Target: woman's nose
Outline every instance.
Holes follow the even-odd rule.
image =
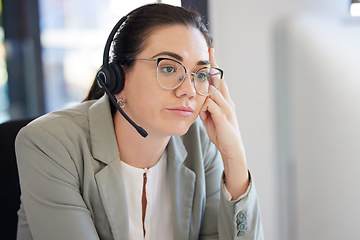
[[[175,89],[175,93],[177,97],[185,96],[194,97],[196,94],[196,90],[193,82],[192,77],[190,73],[186,73],[185,75],[181,76],[181,78],[180,80],[182,81],[181,85],[177,88]]]

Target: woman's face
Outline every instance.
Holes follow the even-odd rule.
[[[182,135],[186,133],[191,125],[197,117],[206,97],[199,95],[195,89],[189,75],[186,75],[186,79],[178,88],[171,90],[167,90],[163,88],[158,84],[156,74],[156,61],[151,61],[137,60],[133,68],[125,73],[125,83],[123,91],[117,97],[124,97],[126,101],[126,105],[123,109],[135,122],[146,130],[149,134],[156,134],[160,136]],[[161,57],[171,58],[180,62],[185,66],[188,72],[196,72],[200,67],[209,66],[209,56],[207,44],[204,37],[200,31],[196,28],[179,25],[156,28],[147,38],[144,49],[140,52],[137,58],[142,58],[151,59]]]

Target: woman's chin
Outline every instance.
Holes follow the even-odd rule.
[[[183,126],[179,126],[179,125],[171,129],[169,129],[169,135],[172,136],[181,136],[187,133],[190,127],[189,125]]]

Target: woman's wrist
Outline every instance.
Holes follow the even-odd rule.
[[[236,199],[245,193],[248,188],[249,184],[249,176],[247,166],[245,159],[245,156],[240,156],[236,159],[223,159],[224,165],[225,184],[227,189],[231,195],[233,199]]]

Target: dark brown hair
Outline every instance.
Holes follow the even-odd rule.
[[[183,8],[166,4],[150,4],[139,7],[129,14],[125,22],[120,27],[113,40],[113,46],[111,54],[112,62],[120,65],[125,70],[131,69],[135,63],[130,59],[134,59],[143,49],[147,38],[154,29],[165,26],[174,25],[183,25],[198,28],[203,35],[207,43],[208,47],[212,47],[212,40],[203,19],[198,12]],[[99,99],[104,94],[99,88],[95,78],[95,80],[85,100]]]

